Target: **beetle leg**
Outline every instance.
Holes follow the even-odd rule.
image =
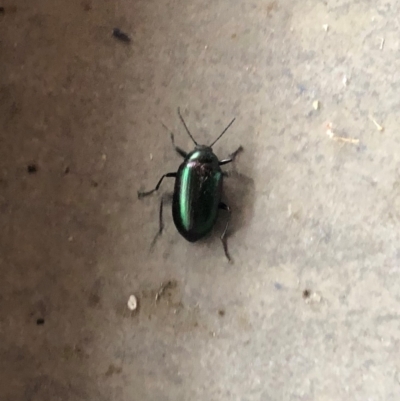
[[[175,172],[171,173],[168,173],[163,175],[160,179],[156,186],[153,190],[146,192],[142,192],[138,191],[138,197],[139,199],[143,197],[147,196],[158,190],[162,182],[165,177],[176,177],[177,173]]]
[[[243,147],[241,146],[239,146],[239,147],[236,151],[229,155],[230,156],[226,159],[222,159],[224,160],[219,161],[219,166],[224,165],[234,161],[237,155],[242,151],[243,151]]]
[[[225,255],[230,263],[232,260],[229,254],[228,249],[226,237],[226,235],[230,221],[231,217],[231,209],[229,206],[222,202],[220,202],[218,206],[218,208],[224,210],[228,212],[228,219],[224,230],[220,238],[221,239],[224,250]]]
[[[174,136],[174,135],[171,131],[170,135],[173,146],[175,150],[181,157],[185,158],[187,157],[187,153],[182,149],[179,147],[175,145]]]

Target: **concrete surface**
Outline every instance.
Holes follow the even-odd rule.
[[[293,0],[268,1],[224,0],[96,1],[4,0],[5,13],[0,16],[0,269],[0,401],[90,400],[97,401],[165,400],[390,401],[400,398],[400,294],[399,197],[400,186],[399,149],[400,9],[397,1]],[[198,142],[210,143],[234,115],[238,120],[214,149],[221,159],[242,144],[246,150],[229,170],[237,171],[226,181],[226,200],[235,211],[229,242],[234,265],[226,263],[218,235],[223,226],[223,216],[211,238],[192,245],[179,236],[167,211],[165,233],[150,253],[149,247],[158,226],[157,217],[160,195],[172,190],[173,180],[163,182],[161,194],[138,201],[136,190],[152,188],[163,173],[175,170],[180,162],[160,121],[175,131],[177,144],[189,150],[192,146],[175,113],[179,105]],[[130,45],[119,42],[110,34],[117,26],[133,37]],[[360,140],[351,144],[326,136],[326,123],[332,122],[334,135]],[[139,309],[131,313],[126,304],[131,293],[139,299]],[[170,283],[155,302],[161,283]],[[37,165],[37,172],[27,173],[29,164]],[[380,132],[369,115],[385,128]],[[313,108],[314,100],[321,102],[317,111]]]

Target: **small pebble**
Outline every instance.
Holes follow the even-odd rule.
[[[321,295],[308,289],[305,289],[303,292],[303,298],[304,298],[306,303],[310,303],[314,304],[316,303],[320,303],[322,299]]]
[[[131,295],[128,300],[127,304],[129,309],[132,311],[136,310],[138,305],[137,298],[136,299],[135,295]]]

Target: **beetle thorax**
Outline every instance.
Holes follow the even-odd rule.
[[[216,155],[215,155],[210,147],[203,145],[200,145],[196,146],[195,150],[190,153],[187,158],[190,161],[202,164],[210,164],[214,166],[216,163],[218,166],[218,159]]]

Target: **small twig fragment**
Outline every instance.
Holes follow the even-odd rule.
[[[357,144],[359,143],[359,139],[335,136],[333,139],[334,140],[341,142],[349,143],[353,144]]]
[[[382,132],[384,129],[384,127],[377,123],[375,119],[371,116],[369,116],[369,119],[373,122],[376,127],[378,131]]]
[[[357,144],[359,143],[359,139],[353,138],[349,138],[335,135],[335,134],[333,131],[333,126],[331,122],[327,124],[327,130],[326,132],[327,136],[333,140],[340,142],[350,143],[353,144]]]

